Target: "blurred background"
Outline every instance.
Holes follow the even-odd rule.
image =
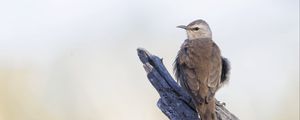
[[[130,0],[27,0],[2,0],[0,4],[0,120],[168,120],[156,106],[159,96],[146,78],[146,74],[136,54],[136,48],[142,47],[163,58],[168,70],[172,71],[172,64],[181,44],[186,37],[184,30],[174,28],[178,25],[187,24],[196,19],[202,18],[210,24],[215,42],[220,46],[223,55],[231,61],[232,67],[230,83],[220,90],[217,94],[217,99],[226,102],[226,107],[242,120],[299,120],[299,0],[226,0],[222,1],[202,0],[154,0],[148,1]]]

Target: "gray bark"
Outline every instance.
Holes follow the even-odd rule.
[[[144,49],[138,47],[137,51],[140,59],[146,72],[147,72],[147,76],[150,82],[160,95],[160,99],[158,100],[157,105],[164,114],[171,120],[199,120],[198,115],[191,101],[191,98],[186,91],[183,90],[176,82],[169,73],[163,64],[161,59],[158,57],[149,53],[149,52]],[[239,120],[236,116],[231,113],[225,108],[223,104],[220,104],[220,102],[216,102],[216,109],[217,119],[220,120]]]

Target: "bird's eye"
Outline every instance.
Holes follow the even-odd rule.
[[[198,31],[199,29],[199,27],[196,27],[191,29],[194,31]]]

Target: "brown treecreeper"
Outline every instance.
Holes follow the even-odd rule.
[[[193,22],[186,26],[184,25],[178,26],[178,28],[182,28],[186,30],[188,39],[184,41],[179,51],[176,59],[174,65],[174,70],[176,77],[180,84],[191,96],[193,100],[193,104],[195,105],[196,109],[202,120],[216,120],[215,106],[217,101],[214,96],[216,92],[224,83],[228,81],[229,68],[229,64],[227,59],[221,57],[221,53],[219,48],[216,44],[212,39],[212,33],[209,26],[205,21],[200,19]]]

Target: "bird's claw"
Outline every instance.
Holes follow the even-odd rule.
[[[223,102],[216,100],[217,107],[218,106],[226,106],[226,104],[227,103]]]

